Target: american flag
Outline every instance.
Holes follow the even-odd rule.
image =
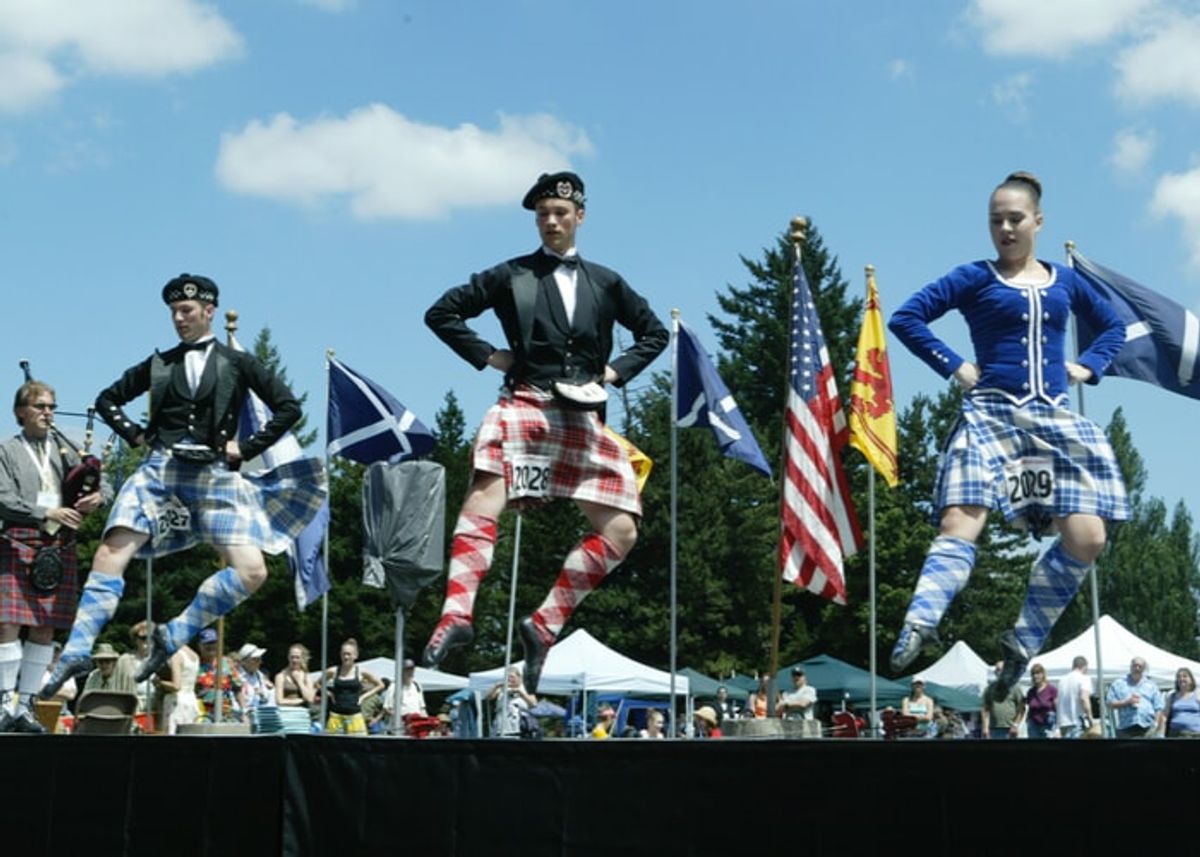
[[[781,562],[783,579],[842,605],[846,603],[844,558],[853,554],[863,542],[839,454],[848,441],[848,429],[813,298],[799,259],[795,267],[791,322],[789,380],[787,396],[782,517]]]

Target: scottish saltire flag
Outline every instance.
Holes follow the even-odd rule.
[[[1175,301],[1089,260],[1071,249],[1070,260],[1076,270],[1107,299],[1126,325],[1126,343],[1104,374],[1142,380],[1191,398],[1200,398],[1200,373],[1196,364],[1200,351],[1200,319]],[[1078,349],[1083,352],[1098,335],[1081,317],[1076,316]]]
[[[329,360],[329,399],[327,428],[328,452],[368,465],[379,461],[402,460],[426,454],[434,447],[435,439],[431,432],[402,404],[383,388],[331,356]]]
[[[676,351],[676,377],[677,425],[681,427],[707,427],[711,429],[722,454],[749,464],[770,478],[772,471],[745,419],[709,357],[690,328],[681,320],[677,320]]]
[[[784,475],[782,508],[781,565],[783,579],[839,604],[846,604],[844,561],[862,545],[862,537],[840,456],[848,440],[848,430],[815,304],[799,258],[795,266],[790,325],[790,351],[784,437]]]
[[[322,543],[327,532],[330,518],[329,503],[327,497],[314,518],[286,551],[287,564],[292,574],[297,607],[302,610],[325,594],[331,587],[322,551]],[[270,419],[269,409],[256,394],[250,392],[243,405],[239,423],[239,439],[245,439],[260,430]],[[272,469],[283,463],[304,458],[303,451],[292,432],[288,432],[260,455],[265,468]],[[245,351],[231,332],[228,343],[233,350]]]
[[[850,433],[849,444],[860,451],[891,488],[898,484],[898,447],[895,406],[881,308],[873,268],[867,268],[867,295],[862,326],[856,352],[856,362],[850,389],[849,427]]]

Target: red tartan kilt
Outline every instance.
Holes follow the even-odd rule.
[[[510,397],[503,397],[489,409],[479,429],[473,453],[473,469],[504,476],[507,488],[513,487],[511,461],[514,454],[542,455],[551,458],[549,497],[588,501],[641,516],[641,504],[634,473],[625,450],[609,435],[595,413],[561,407],[546,392],[519,387]]]
[[[74,619],[78,598],[78,575],[76,550],[73,545],[61,551],[64,567],[63,581],[53,593],[43,594],[33,589],[28,580],[28,569],[37,548],[58,543],[58,538],[48,536],[41,530],[30,528],[8,527],[4,534],[26,545],[29,549],[17,548],[5,538],[0,538],[0,623],[34,627],[70,628]]]

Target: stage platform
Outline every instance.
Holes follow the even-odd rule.
[[[1157,854],[1198,854],[1195,802],[1200,792],[1200,741],[983,741],[763,740],[656,741],[392,739],[309,736],[124,737],[4,735],[0,737],[2,852],[14,855],[314,855],[325,857],[380,855],[572,855],[904,854],[1107,854],[1138,842]]]

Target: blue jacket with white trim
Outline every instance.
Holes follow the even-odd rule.
[[[967,321],[981,376],[975,392],[999,391],[1019,406],[1035,399],[1058,405],[1064,404],[1068,389],[1065,349],[1067,326],[1072,311],[1086,318],[1100,333],[1085,352],[1074,361],[1092,370],[1091,383],[1096,383],[1125,342],[1125,326],[1107,301],[1069,267],[1042,262],[1051,274],[1048,282],[1037,286],[1008,283],[988,261],[977,261],[959,266],[912,296],[890,317],[889,327],[907,348],[945,378],[950,378],[965,360],[933,333],[928,324],[952,309],[958,309]]]

